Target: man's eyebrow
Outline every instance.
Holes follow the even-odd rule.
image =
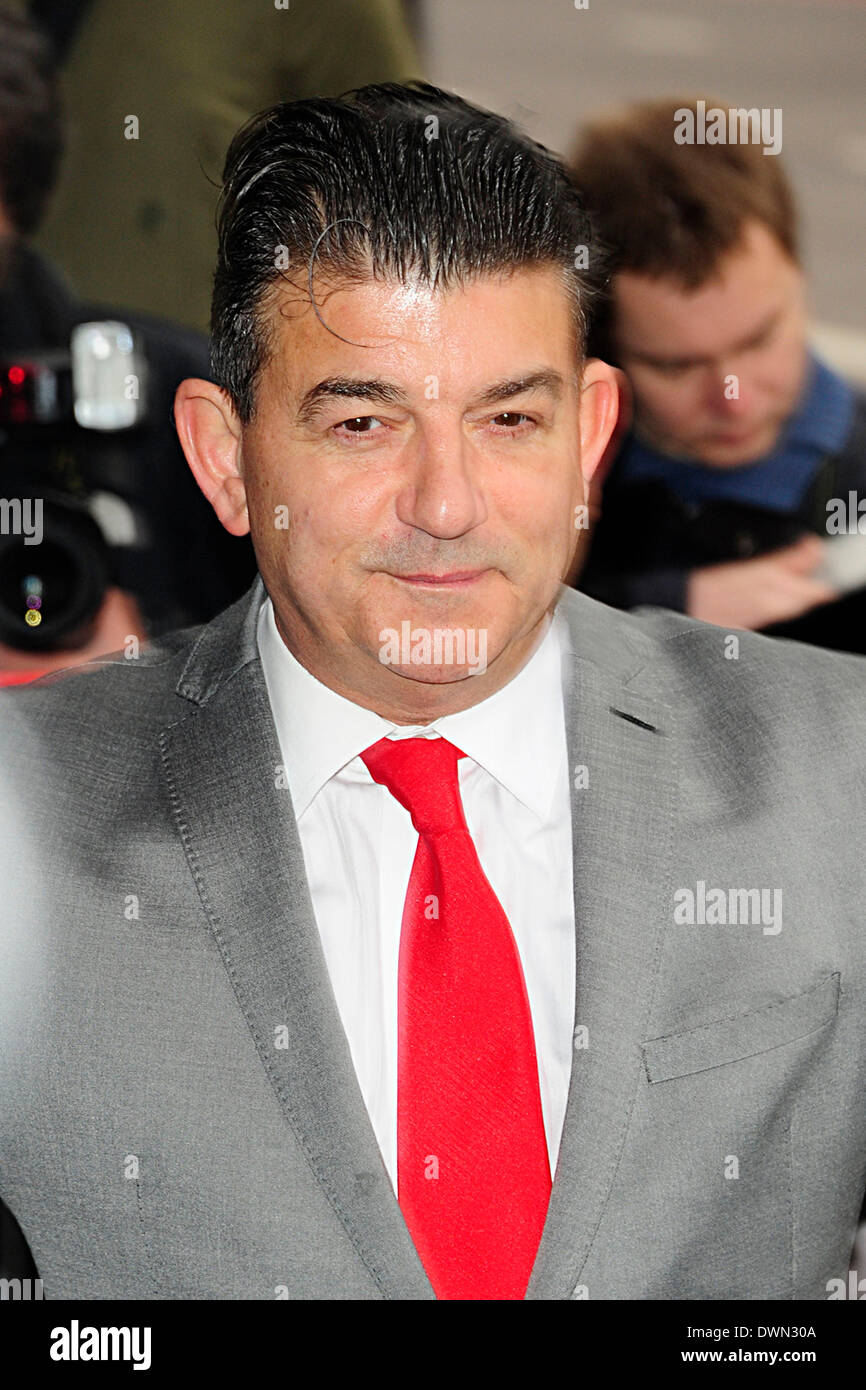
[[[514,378],[503,379],[484,389],[471,403],[475,406],[488,406],[531,391],[546,390],[557,400],[561,397],[564,385],[563,377],[553,369],[545,368]]]
[[[359,399],[381,404],[407,404],[406,393],[395,384],[379,379],[363,379],[347,377],[331,377],[318,382],[306,392],[298,407],[296,418],[298,424],[310,424],[314,418],[321,402],[331,398]],[[488,406],[533,390],[547,390],[557,399],[561,396],[564,382],[559,372],[549,368],[544,368],[513,378],[503,379],[484,389],[472,402],[473,406]]]
[[[317,413],[320,403],[330,398],[360,399],[382,404],[405,404],[406,395],[398,386],[380,379],[359,379],[348,377],[332,377],[321,380],[308,390],[299,404],[296,417],[297,423],[306,424],[311,422]]]
[[[715,359],[709,355],[693,355],[681,357],[668,357],[626,349],[623,355],[650,366],[667,367],[685,367],[709,364]],[[769,333],[780,318],[781,310],[776,309],[754,330],[731,347],[729,351],[734,352],[746,349]]]

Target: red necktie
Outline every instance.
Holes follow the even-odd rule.
[[[408,810],[419,837],[404,906],[398,971],[398,1200],[418,1253],[439,1299],[523,1299],[548,1208],[551,1185],[530,1009],[519,957],[509,922],[483,871],[464,817],[456,771],[462,752],[443,738],[384,739],[360,755],[371,773]]]

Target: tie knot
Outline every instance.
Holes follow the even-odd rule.
[[[457,829],[466,830],[458,783],[457,768],[458,759],[465,755],[451,743],[442,738],[413,737],[404,739],[384,738],[360,754],[374,780],[384,786],[408,810],[418,834],[433,835]]]

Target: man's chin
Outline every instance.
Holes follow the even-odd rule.
[[[402,677],[426,684],[440,685],[462,680],[472,675],[482,674],[487,668],[489,654],[492,659],[489,627],[485,626],[422,623],[405,619],[392,626],[378,630],[377,656],[380,663]]]
[[[426,666],[420,665],[392,666],[388,667],[396,675],[419,685],[443,686],[458,683],[483,673],[486,668],[486,663],[478,666]]]
[[[720,435],[703,440],[692,456],[709,467],[726,468],[747,467],[764,459],[772,452],[779,438],[781,426],[774,426],[739,435]]]

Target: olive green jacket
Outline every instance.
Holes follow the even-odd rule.
[[[68,126],[68,149],[57,193],[35,243],[64,269],[82,298],[160,315],[207,331],[216,247],[214,215],[225,153],[232,136],[249,116],[279,101],[338,93],[369,82],[404,80],[422,75],[400,0],[180,0],[95,0],[71,51],[62,79]]]

